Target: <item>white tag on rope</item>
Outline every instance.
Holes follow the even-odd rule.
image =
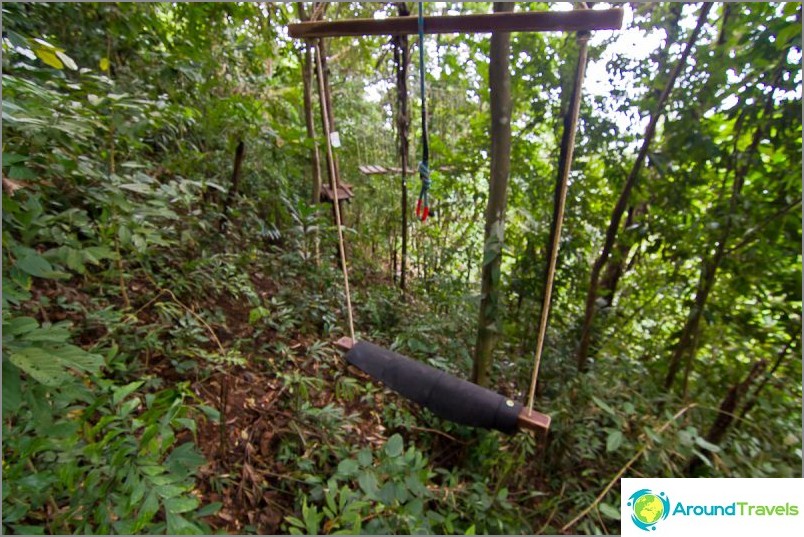
[[[341,146],[339,134],[337,131],[335,131],[330,133],[330,139],[332,147],[337,148]]]

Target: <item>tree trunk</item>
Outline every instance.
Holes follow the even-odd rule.
[[[628,205],[630,195],[646,158],[648,150],[655,134],[657,124],[664,112],[664,106],[679,74],[685,65],[695,42],[705,22],[712,3],[705,3],[702,8],[695,28],[689,38],[680,59],[673,70],[651,115],[644,137],[643,142],[634,164],[625,182],[613,211],[600,254],[592,266],[579,347],[576,357],[578,370],[582,372],[587,369],[591,335],[592,324],[598,307],[597,303],[599,284],[601,272],[611,253],[623,215]]]
[[[617,242],[613,256],[609,259],[600,283],[600,290],[599,294],[604,302],[604,307],[610,307],[613,303],[614,298],[620,280],[629,267],[626,264],[635,245],[622,239]],[[645,211],[646,204],[642,203],[635,206],[629,207],[627,216],[622,230],[626,232]]]
[[[398,105],[397,114],[398,149],[402,172],[401,179],[401,237],[400,288],[404,293],[406,286],[408,231],[408,206],[407,183],[409,145],[409,130],[410,120],[408,112],[408,105],[407,82],[409,59],[408,36],[394,36],[394,56],[396,72],[397,96]],[[409,16],[409,11],[405,2],[401,2],[397,4],[399,16]]]
[[[245,148],[244,142],[240,139],[235,151],[234,161],[231,184],[222,208],[223,212],[219,224],[219,228],[222,232],[226,226],[226,216],[230,211],[230,206],[234,203],[234,199],[239,190],[239,185],[241,174],[241,169]]]
[[[311,202],[315,207],[320,201],[321,183],[320,160],[319,150],[315,132],[314,115],[312,100],[312,86],[313,70],[312,47],[310,43],[306,43],[302,68],[303,88],[303,99],[307,136],[313,144],[311,152],[312,181],[311,196]],[[306,16],[304,10],[302,2],[297,2],[297,9],[300,20],[306,20]]]
[[[705,437],[706,441],[717,446],[722,441],[732,424],[734,420],[738,406],[750,387],[764,371],[767,364],[763,359],[755,362],[746,377],[743,381],[731,387],[724,398],[719,408],[718,414]],[[696,475],[702,463],[702,459],[696,456],[694,459],[690,460],[685,473],[691,477]]]
[[[796,331],[793,336],[777,355],[777,358],[772,368],[767,372],[762,381],[754,388],[753,392],[744,405],[740,413],[740,419],[745,418],[748,413],[753,409],[759,399],[759,395],[778,369],[784,359],[788,354],[789,350],[794,347],[801,335],[801,325],[799,324]]]
[[[331,107],[331,96],[329,86],[329,82],[325,41],[321,39],[318,46],[319,48],[321,61],[320,63],[323,81],[323,91],[319,91],[319,99],[321,103],[320,109],[322,118],[321,119],[322,123],[327,122],[329,132],[335,132],[334,112]],[[327,168],[327,172],[331,183],[333,171],[336,180],[336,184],[340,184],[338,160],[334,153],[326,152]]]
[[[496,31],[491,37],[489,70],[491,117],[491,168],[488,205],[486,211],[481,287],[481,301],[472,380],[482,386],[489,386],[495,344],[501,327],[501,311],[499,286],[507,199],[507,187],[510,168],[511,133],[511,80],[509,67],[510,59],[510,33]],[[512,12],[514,3],[494,2],[494,12]]]
[[[700,320],[709,295],[715,283],[715,275],[727,252],[726,246],[733,228],[733,219],[739,204],[743,186],[754,156],[765,133],[765,125],[761,124],[756,128],[750,145],[743,154],[735,149],[728,168],[734,170],[731,196],[728,203],[725,224],[721,227],[722,231],[716,239],[716,250],[710,259],[703,257],[699,280],[693,305],[688,315],[668,365],[668,371],[664,384],[666,390],[671,389],[682,363],[685,367],[683,392],[686,396],[689,376],[695,356],[696,343],[700,327]],[[773,100],[782,71],[778,69],[772,85],[772,89],[765,103],[763,117],[769,116],[773,106]],[[738,162],[744,162],[741,167]]]

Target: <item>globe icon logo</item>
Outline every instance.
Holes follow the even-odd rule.
[[[626,506],[631,507],[631,518],[633,523],[639,528],[645,531],[655,530],[658,522],[667,518],[670,510],[670,506],[669,499],[664,492],[655,493],[648,489],[641,489],[630,496]]]

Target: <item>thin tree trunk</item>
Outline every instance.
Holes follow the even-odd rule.
[[[759,395],[778,369],[791,348],[795,345],[799,338],[801,326],[799,324],[797,331],[793,336],[777,355],[777,358],[772,368],[766,374],[763,379],[755,388],[743,407],[740,413],[740,418],[745,418],[748,413],[753,409],[759,399]]]
[[[321,60],[320,64],[324,83],[324,89],[322,92],[319,87],[319,96],[321,119],[322,123],[327,122],[329,132],[334,132],[334,126],[331,120],[331,113],[325,115],[325,110],[329,110],[330,103],[328,85],[328,79],[326,66],[326,49],[324,40],[320,38],[318,46],[321,56]],[[327,168],[327,173],[331,183],[334,173],[336,182],[339,176],[338,173],[337,160],[334,154],[330,155],[330,152],[325,152]]]
[[[621,278],[630,267],[626,264],[635,245],[621,239],[616,244],[614,255],[609,259],[600,283],[600,290],[599,294],[605,303],[604,307],[611,307]],[[644,212],[645,204],[639,204],[630,207],[622,230],[627,231]]]
[[[481,300],[472,378],[474,382],[482,386],[489,386],[493,359],[493,352],[501,325],[501,297],[499,286],[507,200],[507,187],[510,168],[511,133],[511,81],[509,65],[510,61],[510,33],[496,32],[491,35],[489,75],[491,115],[491,167],[488,203],[486,213],[481,288]],[[494,12],[512,12],[514,3],[494,2]]]
[[[696,26],[686,44],[683,52],[668,80],[652,114],[644,136],[643,142],[634,164],[624,184],[612,214],[601,252],[592,267],[589,286],[587,295],[579,348],[576,357],[578,370],[582,372],[587,369],[592,327],[597,308],[597,299],[601,272],[611,253],[623,215],[628,205],[631,193],[644,163],[659,120],[664,113],[664,106],[679,74],[684,66],[707,18],[708,13],[711,8],[712,3],[704,3],[700,13]]]
[[[229,214],[231,206],[234,202],[235,197],[239,190],[242,162],[244,157],[245,147],[244,143],[241,139],[236,148],[235,152],[232,176],[230,186],[222,208],[223,213],[219,222],[219,228],[222,232],[226,226],[227,215]]]
[[[394,36],[394,56],[396,71],[396,75],[398,110],[397,115],[398,150],[402,170],[401,181],[401,234],[400,289],[404,292],[406,287],[408,233],[408,206],[407,183],[409,147],[409,130],[410,120],[408,112],[408,105],[407,82],[409,59],[408,36]],[[399,16],[409,16],[409,11],[405,2],[401,2],[397,4]],[[396,252],[393,257],[396,259]]]
[[[686,395],[689,376],[695,356],[696,343],[700,327],[700,321],[709,295],[716,281],[716,273],[726,255],[728,242],[733,228],[733,216],[737,210],[746,176],[751,166],[751,162],[764,135],[765,125],[760,124],[755,131],[750,145],[744,153],[735,152],[732,156],[730,168],[734,169],[734,177],[724,225],[716,241],[716,250],[710,259],[703,258],[699,280],[693,305],[688,315],[668,365],[668,371],[664,384],[666,390],[670,390],[683,363],[685,368],[683,392]],[[769,115],[773,106],[773,100],[782,70],[778,69],[772,85],[773,87],[765,103],[764,110],[764,118]],[[744,162],[744,166],[739,166],[738,161]]]
[[[767,364],[764,360],[759,360],[754,363],[744,380],[730,388],[719,407],[718,413],[716,418],[706,435],[705,440],[711,444],[718,445],[723,439],[734,421],[739,404],[757,378],[764,372]],[[697,456],[690,460],[685,473],[689,476],[693,476],[697,473],[703,461]]]
[[[303,99],[307,136],[313,144],[311,152],[312,181],[311,190],[311,203],[315,206],[320,202],[321,182],[320,161],[320,157],[318,145],[316,137],[312,96],[313,63],[312,52],[312,45],[306,42],[302,69],[303,87]],[[297,9],[300,20],[307,20],[302,2],[297,2]]]
[[[329,71],[327,59],[327,55],[326,40],[320,39],[321,62],[322,74],[324,82],[324,93],[323,98],[326,102],[327,117],[330,133],[337,132],[335,121],[334,110],[332,103],[331,88],[329,78]],[[337,179],[339,180],[340,176],[339,162],[336,154],[333,153],[332,157],[333,161],[333,168]]]

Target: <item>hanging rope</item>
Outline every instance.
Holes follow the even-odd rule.
[[[329,114],[325,96],[325,86],[323,76],[320,41],[316,41],[316,56],[317,74],[322,110],[325,140],[328,156],[328,162],[330,174],[330,178],[339,244],[340,262],[344,280],[344,285],[347,308],[349,334],[352,340],[355,341],[354,325],[347,266],[338,195],[338,181],[337,181],[330,135]]]
[[[429,214],[429,191],[431,184],[429,164],[429,145],[427,123],[427,118],[425,84],[424,39],[424,27],[423,2],[418,2],[418,9],[419,62],[420,80],[421,108],[422,138],[422,159],[418,166],[420,178],[422,184],[416,208],[416,215],[420,218],[422,222],[426,221]]]
[[[561,145],[566,148],[562,160],[559,164],[560,170],[557,198],[555,226],[552,236],[551,248],[541,312],[532,376],[529,392],[528,403],[528,410],[533,411],[535,390],[539,371],[549,313],[558,252],[568,186],[568,179],[571,168],[574,149],[576,130],[581,101],[581,93],[587,60],[587,49],[589,34],[579,32],[577,38],[579,46],[579,55],[568,119],[565,123],[565,128]]]

